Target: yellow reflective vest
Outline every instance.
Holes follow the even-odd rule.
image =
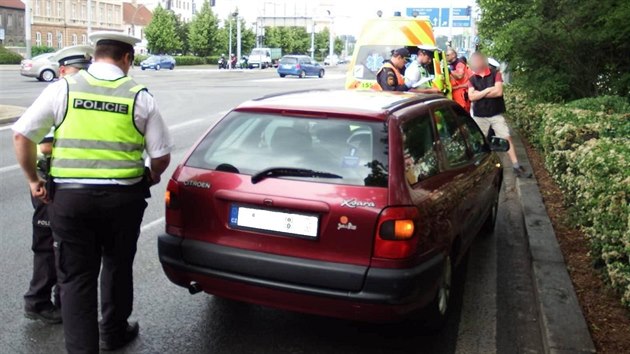
[[[67,109],[63,121],[55,128],[50,175],[56,178],[89,179],[125,179],[141,177],[145,171],[142,156],[145,144],[144,135],[136,128],[134,120],[134,108],[137,94],[145,88],[126,76],[112,81],[98,79],[83,70],[76,74],[65,78],[68,85]]]

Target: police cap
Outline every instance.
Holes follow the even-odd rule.
[[[392,52],[392,56],[400,56],[404,58],[406,58],[410,57],[410,53],[408,49],[403,47],[395,50]]]
[[[419,52],[418,51],[419,55],[421,53],[429,56],[433,56],[433,52],[438,49],[437,47],[429,45],[420,45],[418,46]]]
[[[120,32],[108,31],[98,31],[90,34],[89,37],[90,41],[96,46],[102,44],[113,45],[125,48],[128,51],[133,52],[134,45],[135,45],[141,41],[139,38],[125,34]]]
[[[55,53],[50,59],[51,61],[58,62],[60,66],[71,66],[69,65],[85,68],[91,64],[92,54],[93,56],[94,51],[93,47],[86,45],[77,45],[64,48]]]

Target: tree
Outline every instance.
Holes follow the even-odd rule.
[[[180,52],[183,54],[188,54],[190,51],[188,36],[190,24],[187,22],[181,20],[180,16],[176,16],[175,27],[175,31],[177,35],[180,40],[181,44]]]
[[[325,53],[324,57],[325,56],[329,55],[330,32],[327,26],[320,32],[315,34],[315,53]],[[334,40],[334,53],[340,55],[344,49],[345,45],[344,41],[341,38],[337,37]]]
[[[207,0],[204,1],[200,11],[195,16],[190,24],[188,35],[189,46],[191,51],[196,55],[201,56],[208,56],[215,53],[219,50],[218,31],[218,20],[211,8]]]
[[[630,29],[625,24],[630,23],[630,2],[613,0],[587,1],[517,0],[479,0],[482,18],[478,25],[483,50],[510,64],[513,82],[541,100],[558,101],[607,94],[630,96],[630,45]]]
[[[228,19],[223,21],[223,27],[219,29],[218,42],[218,51],[224,54],[228,53],[230,25],[232,26],[232,49],[233,53],[236,53],[237,39],[236,20],[231,15]],[[256,35],[252,29],[248,27],[245,20],[241,18],[240,20],[241,24],[241,47],[243,55],[247,55],[256,45]]]
[[[180,50],[182,43],[176,31],[176,18],[173,12],[165,10],[159,4],[153,14],[152,21],[145,29],[145,35],[147,39],[149,51],[153,53],[171,53]]]
[[[265,30],[264,46],[269,47],[275,47],[282,48],[283,53],[292,54],[308,54],[310,47],[310,33],[307,33],[305,27],[267,27]]]

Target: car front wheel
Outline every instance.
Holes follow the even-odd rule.
[[[173,70],[175,68],[175,64],[173,64],[170,66],[170,70]]]
[[[278,75],[282,78],[286,77],[286,75],[284,74],[280,74]]]
[[[305,71],[300,71],[299,76],[299,78],[305,78],[306,74]]]
[[[40,75],[41,80],[46,82],[50,82],[54,80],[56,76],[54,72],[55,71],[53,71],[49,69],[45,69]]]
[[[161,67],[159,64],[155,66],[155,70],[158,71],[162,68]]]
[[[319,78],[323,78],[325,74],[325,71],[324,70],[320,70],[318,76]]]

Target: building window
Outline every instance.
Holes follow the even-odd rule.
[[[82,34],[82,44],[85,45],[87,44],[87,36],[86,34]]]
[[[42,0],[35,0],[35,15],[40,15],[41,1]]]
[[[49,17],[51,16],[51,0],[45,0],[46,2],[46,16]]]
[[[63,49],[63,36],[62,32],[58,31],[57,34],[57,48],[61,49],[62,47]]]
[[[48,47],[52,47],[53,45],[53,36],[51,32],[48,32],[47,35],[47,45]]]
[[[9,28],[9,29],[13,27],[14,26],[13,15],[14,14],[8,14],[7,17],[7,28]]]
[[[80,16],[81,20],[85,20],[86,18],[86,10],[87,6],[84,4],[81,5],[81,9]]]
[[[63,17],[63,3],[60,1],[58,1],[57,4],[56,13],[57,17]]]
[[[76,20],[77,18],[76,4],[74,3],[72,3],[71,10],[71,19]]]
[[[77,34],[72,34],[72,45],[76,46],[78,43],[78,38]]]
[[[42,39],[41,32],[36,32],[36,40],[35,42],[37,46],[41,46],[42,44]]]

